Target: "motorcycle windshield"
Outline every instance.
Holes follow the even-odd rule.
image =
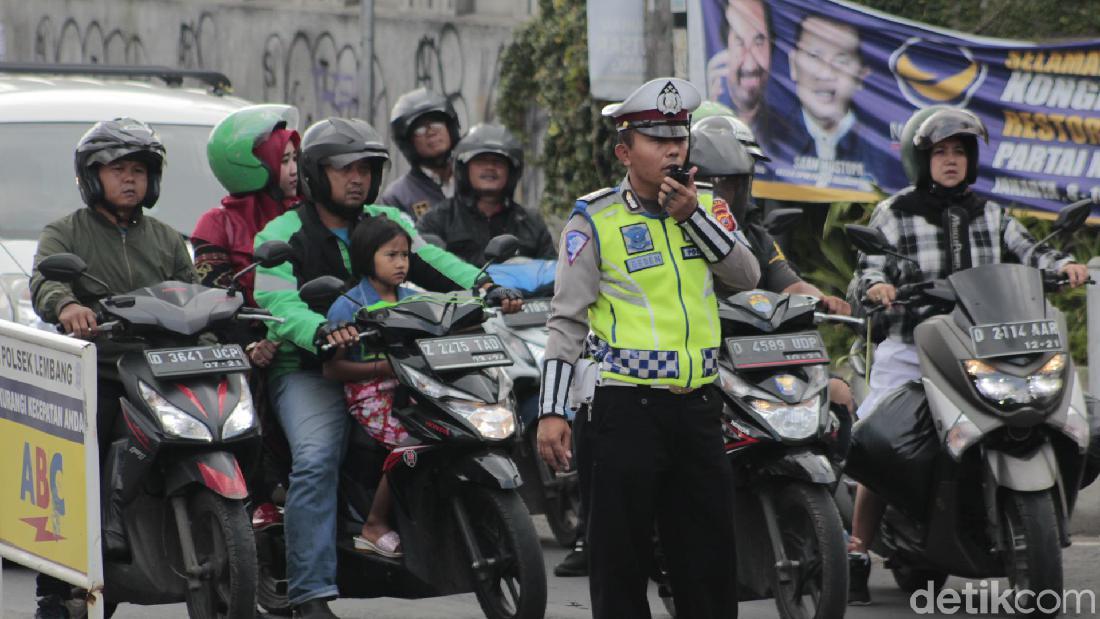
[[[959,304],[975,325],[1029,321],[1048,318],[1048,307],[1045,299],[1041,272],[1034,268],[1017,264],[992,264],[973,268],[953,274],[948,279],[957,296]]]

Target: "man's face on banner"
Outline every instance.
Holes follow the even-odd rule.
[[[731,101],[740,113],[753,112],[760,106],[770,66],[771,52],[771,41],[768,30],[763,0],[729,0],[725,14],[729,29],[727,40],[729,62],[726,82]]]
[[[859,35],[854,27],[818,17],[808,17],[803,21],[800,37],[796,44],[796,49],[791,56],[790,73],[796,87],[796,93],[803,109],[825,129],[830,130],[849,112],[851,99],[859,88],[866,73],[859,56]]]

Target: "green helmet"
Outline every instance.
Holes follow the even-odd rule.
[[[213,173],[230,194],[242,194],[261,190],[270,183],[271,172],[253,152],[254,147],[264,141],[275,129],[286,129],[297,130],[299,112],[294,106],[275,104],[264,104],[242,108],[231,113],[214,127],[207,141],[207,153],[209,164]]]
[[[904,126],[900,137],[901,159],[904,171],[910,184],[916,185],[920,179],[923,157],[919,156],[914,140],[917,130],[924,121],[938,111],[953,109],[946,105],[934,105],[929,107],[916,110]]]
[[[696,122],[712,116],[729,116],[736,117],[735,111],[731,108],[721,103],[711,100],[704,100],[696,110],[692,114],[692,123]]]

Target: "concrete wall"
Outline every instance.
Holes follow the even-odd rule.
[[[232,80],[235,94],[254,101],[288,102],[301,108],[304,125],[330,115],[365,117],[388,136],[388,111],[399,95],[420,85],[445,94],[454,104],[464,128],[493,118],[500,55],[514,29],[532,16],[535,0],[375,0],[375,50],[371,62],[375,83],[374,111],[371,115],[358,77],[362,55],[358,0],[0,0],[0,20],[4,35],[0,53],[6,61],[151,64],[220,70]],[[405,163],[394,149],[393,175],[406,169]]]

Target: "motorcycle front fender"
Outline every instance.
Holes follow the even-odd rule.
[[[504,490],[511,490],[518,489],[523,483],[519,470],[514,461],[508,457],[500,454],[481,452],[461,459],[455,462],[454,472],[460,479],[491,488],[498,488]]]
[[[249,495],[244,476],[234,455],[224,451],[212,451],[184,456],[168,467],[166,474],[166,491],[169,496],[180,494],[182,490],[193,484],[198,484],[206,487],[217,494],[228,499],[245,499]]]
[[[830,485],[838,481],[835,472],[829,461],[825,456],[804,451],[785,453],[782,457],[766,464],[759,469],[759,474],[765,476],[785,477],[797,480],[805,481],[815,484]]]
[[[1056,485],[1060,476],[1053,446],[1048,441],[1027,457],[1016,457],[998,450],[986,449],[984,454],[987,465],[997,486],[1023,492],[1032,492],[1046,490]]]

